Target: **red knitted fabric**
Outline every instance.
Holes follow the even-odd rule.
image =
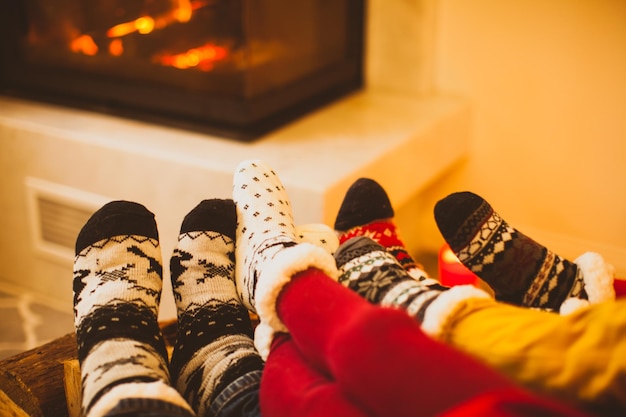
[[[433,416],[486,392],[507,387],[516,390],[515,386],[501,375],[463,354],[424,335],[415,321],[402,311],[372,305],[317,270],[309,270],[298,275],[285,288],[278,300],[278,313],[290,331],[293,343],[304,361],[315,368],[316,372],[336,382],[341,392],[372,415],[379,416]],[[272,366],[270,356],[268,366]]]
[[[349,400],[339,385],[331,376],[320,373],[301,356],[289,335],[283,333],[276,336],[266,363],[263,373],[260,396],[260,407],[264,416],[279,417],[308,416],[315,417],[319,416],[334,417],[370,417],[354,403]]]
[[[387,249],[407,271],[412,268],[422,268],[411,256],[408,252],[404,243],[401,239],[398,234],[396,225],[390,220],[377,220],[365,225],[354,227],[346,231],[339,234],[339,240],[340,244],[354,237],[361,236],[367,236]]]

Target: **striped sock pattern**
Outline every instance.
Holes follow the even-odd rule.
[[[335,257],[340,274],[339,283],[353,290],[372,303],[383,306],[399,308],[406,311],[419,322],[423,321],[427,308],[437,297],[448,289],[442,286],[435,280],[425,278],[420,281],[414,279],[408,273],[385,248],[368,237],[360,236],[349,240],[342,244],[335,253]]]
[[[237,295],[234,278],[235,265],[234,248],[234,235],[236,223],[236,213],[232,200],[205,200],[187,215],[183,223],[176,247],[170,261],[171,276],[178,316],[178,334],[172,357],[171,369],[176,388],[199,415],[212,416],[230,401],[236,400],[238,395],[258,389],[263,362],[254,347],[252,327],[247,309],[242,304]],[[245,381],[245,390],[236,391],[230,395],[224,394],[232,391],[232,385],[241,387],[241,381]]]
[[[344,232],[339,232],[339,242],[342,243],[354,237],[365,236],[370,238],[385,248],[398,262],[405,270],[410,271],[413,277],[419,280],[428,278],[426,273],[423,270],[423,266],[418,264],[408,252],[403,242],[398,235],[396,225],[390,220],[381,220],[379,221],[374,221],[365,225],[354,227]]]
[[[516,305],[554,311],[558,311],[562,303],[568,298],[587,299],[582,272],[575,263],[561,257],[523,234],[508,224],[484,199],[470,192],[462,192],[452,194],[439,201],[435,207],[435,220],[445,240],[462,263],[492,287],[497,300]]]
[[[423,266],[417,263],[407,250],[393,221],[395,213],[387,193],[380,184],[370,178],[360,178],[351,185],[345,195],[337,215],[334,226],[339,238],[340,245],[353,237],[366,236],[380,244],[395,257],[398,262],[416,279],[425,279],[429,277],[423,270]]]
[[[128,202],[112,202],[97,211],[82,229],[77,240],[73,282],[75,323],[82,380],[82,411],[85,416],[124,414],[132,409],[139,417],[159,409],[167,409],[171,416],[192,416],[190,408],[170,384],[167,353],[157,320],[162,284],[162,268],[160,247],[154,217],[144,206]]]

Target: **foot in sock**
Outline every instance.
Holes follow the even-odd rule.
[[[470,285],[461,285],[450,288],[442,286],[436,281],[432,279],[417,280],[410,276],[397,259],[380,244],[365,236],[357,236],[341,244],[334,255],[339,271],[339,282],[354,291],[373,304],[402,309],[421,324],[423,330],[432,336],[439,335],[448,319],[462,306],[464,300],[471,298],[489,298],[488,294]]]
[[[235,232],[237,217],[233,200],[212,199],[203,201],[187,214],[182,223],[177,245],[170,261],[171,276],[178,316],[178,335],[172,358],[172,375],[176,387],[199,415],[216,415],[216,411],[235,402],[246,404],[245,397],[258,395],[258,389],[263,367],[263,362],[254,347],[252,326],[248,312],[239,299],[235,285]]]
[[[334,227],[338,234],[340,244],[356,236],[367,236],[386,248],[411,275],[417,279],[428,278],[422,266],[415,262],[409,253],[400,237],[393,219],[395,214],[387,193],[380,184],[370,178],[360,178],[351,185],[345,195],[337,215]]]
[[[166,349],[157,321],[158,309],[162,286],[162,263],[157,229],[153,214],[140,204],[123,201],[115,201],[105,205],[91,216],[77,237],[73,279],[75,324],[82,383],[82,415],[89,417],[125,415],[148,416],[158,411],[164,416],[193,416],[190,407],[170,384]]]
[[[308,223],[310,224],[296,225],[296,238],[299,244],[307,242],[313,244],[322,248],[330,254],[333,255],[339,246],[339,240],[334,230],[328,225],[320,223]]]
[[[470,192],[458,192],[448,196],[437,203],[434,211],[436,223],[444,238],[461,262],[493,288],[497,300],[517,305],[567,313],[586,305],[614,298],[612,266],[606,264],[600,255],[590,252],[584,254],[572,262],[559,256],[542,245],[534,241],[509,225],[483,198]]]
[[[258,406],[258,390],[263,366],[263,362],[254,347],[252,327],[247,309],[242,305],[236,291],[234,275],[235,269],[235,247],[236,211],[232,200],[211,199],[203,201],[187,214],[182,223],[177,245],[170,261],[171,276],[178,318],[178,334],[172,357],[172,376],[176,387],[198,415],[217,415],[217,411],[225,407],[233,408],[233,404],[246,405],[251,400],[253,405]]]
[[[236,283],[240,298],[246,307],[258,314],[260,322],[255,332],[255,343],[262,356],[266,357],[275,331],[288,331],[276,313],[276,301],[282,289],[291,279],[293,275],[311,268],[317,268],[336,278],[337,272],[333,256],[322,248],[307,242],[299,243],[294,222],[290,202],[284,186],[274,171],[263,161],[243,161],[236,169],[233,181],[233,198],[237,209],[236,256]]]

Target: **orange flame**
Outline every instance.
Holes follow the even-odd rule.
[[[82,53],[91,56],[96,55],[98,51],[98,47],[91,36],[87,35],[82,35],[71,41],[70,46],[71,51],[75,53]]]
[[[174,0],[174,8],[167,13],[155,17],[143,16],[129,22],[121,23],[110,28],[107,32],[107,36],[111,38],[118,37],[122,37],[137,32],[141,34],[147,34],[156,29],[160,29],[175,23],[185,23],[190,20],[194,11],[200,8],[205,7],[208,3],[200,1],[180,0]]]
[[[138,32],[142,34],[147,34],[153,31],[155,27],[155,21],[152,17],[148,16],[142,16],[132,21],[119,24],[114,26],[107,31],[107,36],[111,38],[125,36],[131,33]]]
[[[192,9],[191,0],[177,0],[177,7],[171,12],[175,20],[182,23],[188,22],[191,19],[193,10]]]
[[[108,46],[108,53],[113,56],[121,56],[124,52],[124,45],[121,38],[133,33],[147,34],[175,23],[185,23],[189,21],[195,11],[208,5],[211,0],[171,0],[173,7],[169,12],[156,17],[142,16],[131,21],[121,23],[113,26],[106,32],[106,36],[112,39]],[[192,49],[180,54],[172,55],[165,55],[157,59],[160,64],[180,68],[198,67],[203,70],[211,70],[214,62],[223,59],[228,53],[225,48],[212,44],[208,44],[197,48]],[[98,47],[90,35],[81,35],[69,43],[72,52],[93,56],[98,53]]]

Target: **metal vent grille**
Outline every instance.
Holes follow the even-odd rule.
[[[40,196],[37,200],[39,215],[39,224],[41,237],[43,241],[73,250],[76,239],[82,227],[92,214],[93,210],[68,205],[64,202],[59,201],[55,201],[49,198]]]
[[[40,254],[58,261],[73,262],[75,241],[82,227],[92,214],[105,203],[110,200],[100,195],[94,194],[59,184],[33,178],[27,178],[26,183],[32,240],[36,251]]]

